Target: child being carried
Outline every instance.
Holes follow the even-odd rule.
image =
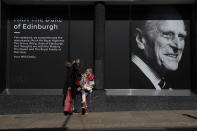
[[[83,74],[82,75],[81,81],[80,82],[82,97],[82,113],[88,114],[87,107],[86,96],[91,93],[92,93],[93,89],[95,84],[94,79],[95,76],[94,76],[92,68],[87,68],[85,73]]]

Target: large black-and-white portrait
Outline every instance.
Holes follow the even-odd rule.
[[[150,89],[161,90],[165,89],[169,90],[178,89],[186,89],[190,88],[190,53],[189,30],[189,20],[184,20],[181,15],[177,10],[171,8],[159,9],[155,10],[144,12],[144,19],[136,20],[132,20],[131,35],[132,33],[131,56],[130,64],[131,76],[131,89]]]

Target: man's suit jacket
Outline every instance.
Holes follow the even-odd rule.
[[[131,78],[130,76],[131,80],[131,89],[156,89],[152,83],[144,73],[132,62],[131,63]],[[165,89],[173,88],[175,86],[167,79],[165,80],[166,84]]]
[[[155,88],[154,86],[144,73],[132,62],[131,63],[131,74],[130,72],[131,78],[130,76],[131,80],[131,88],[134,89],[155,89]]]

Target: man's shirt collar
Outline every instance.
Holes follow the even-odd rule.
[[[161,80],[161,79],[157,73],[146,64],[142,59],[137,56],[133,54],[132,53],[131,61],[143,72],[145,76],[149,79],[156,89],[157,90],[161,90],[160,86],[158,85]]]

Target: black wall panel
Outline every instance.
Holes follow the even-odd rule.
[[[83,66],[83,70],[85,70],[85,68],[89,67],[93,68],[93,21],[89,20],[71,20],[70,25],[70,54],[71,60],[78,58],[80,58]]]
[[[93,6],[89,6],[83,5],[81,6],[77,5],[65,6],[67,5],[59,6],[61,5],[55,6],[24,6],[12,6],[10,5],[7,11],[8,11],[7,29],[8,29],[7,36],[8,34],[7,41],[8,39],[7,46],[7,87],[14,89],[62,89],[66,80],[66,71],[65,62],[72,59],[80,58],[84,69],[88,67],[93,67],[93,61],[94,57],[93,53],[94,43],[94,35],[93,31],[94,25],[93,20],[94,10]],[[21,38],[22,37],[62,37],[63,43],[61,47],[61,51],[28,51],[27,56],[37,56],[33,59],[27,58],[15,58],[18,57],[14,52],[15,48],[14,42],[16,36]],[[58,29],[51,30],[35,29],[18,29],[13,28],[14,26],[20,24],[58,24]],[[47,19],[47,17],[56,20],[60,19],[62,22],[43,22],[42,19]],[[32,21],[32,19],[39,20],[37,21]]]
[[[8,23],[7,52],[7,84],[8,88],[19,89],[55,89],[62,88],[65,82],[66,72],[64,64],[67,59],[68,45],[68,31],[67,6],[62,6],[58,7],[54,6],[11,6],[8,9],[8,13],[9,17],[7,23]],[[14,44],[15,38],[13,37],[21,37],[19,38],[26,37],[62,37],[63,43],[61,47],[61,51],[28,51],[27,56],[30,55],[36,56],[36,58],[15,58],[13,57],[19,54],[14,54]],[[57,24],[59,29],[50,31],[49,30],[25,29],[14,30],[13,26],[19,24]],[[35,20],[48,18],[56,20],[60,18],[63,22],[32,22],[32,20],[23,22],[24,21],[20,19],[33,19],[34,16]],[[16,31],[21,32],[16,34]],[[14,21],[18,19],[20,21]]]
[[[130,24],[128,20],[123,20],[121,21],[116,20],[112,21],[106,21],[106,26],[105,24],[106,30],[106,35],[105,58],[105,88],[110,89],[125,89],[130,88],[129,85],[129,71],[130,66],[129,57],[130,57],[129,52],[129,28]]]

